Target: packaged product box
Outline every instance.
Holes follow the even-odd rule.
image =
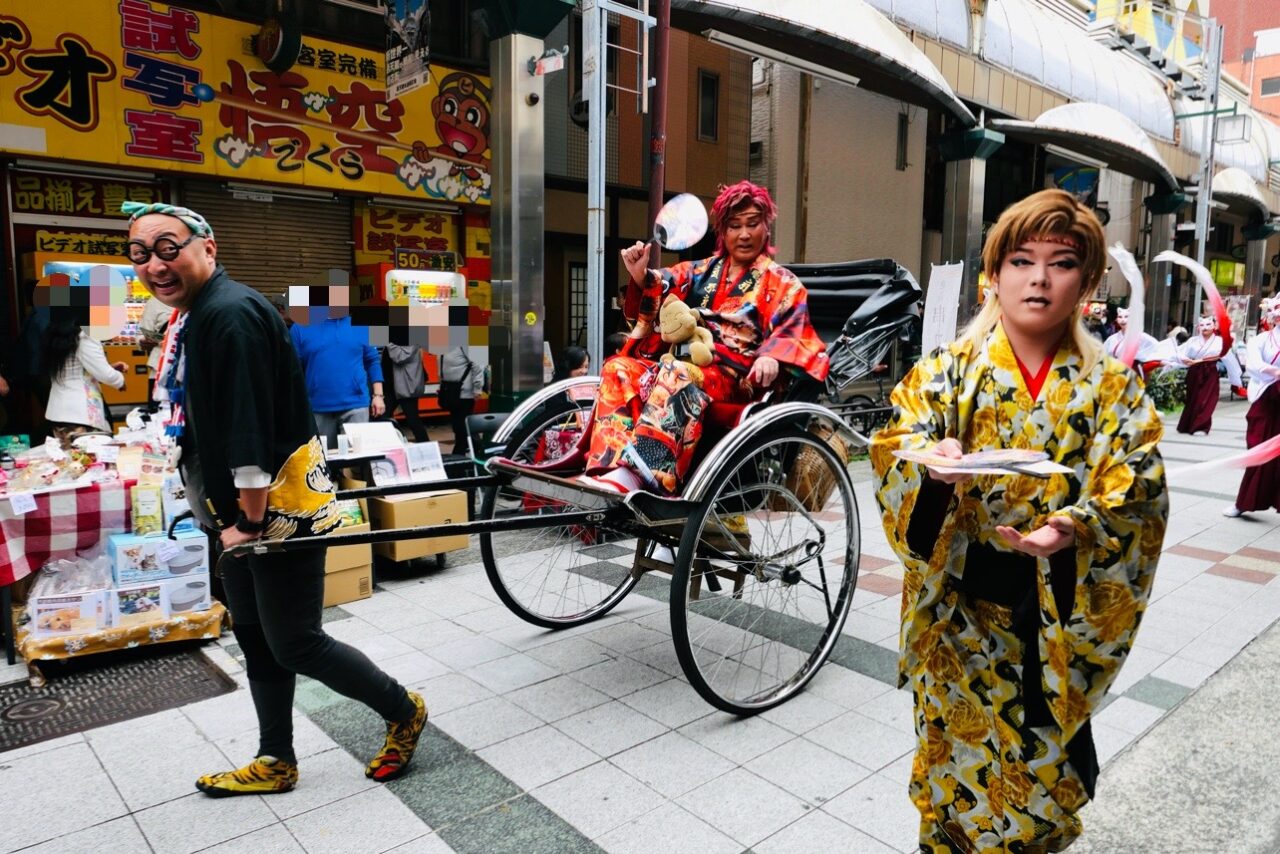
[[[325,573],[332,573],[357,567],[372,565],[372,549],[370,543],[363,544],[329,547],[326,551]],[[369,523],[365,522],[357,525],[350,525],[337,528],[330,532],[331,535],[340,535],[370,532],[371,528]]]
[[[131,490],[131,508],[132,532],[137,535],[158,534],[162,532],[163,521],[162,502],[162,488],[158,485],[145,485],[138,482]]]
[[[169,614],[176,615],[181,613],[208,610],[212,604],[210,578],[208,572],[201,572],[168,579],[160,583],[165,587],[169,605]]]
[[[467,494],[459,490],[438,491],[374,498],[369,501],[369,517],[373,530],[382,530],[466,522],[468,518]],[[394,561],[403,561],[466,548],[468,544],[468,535],[442,536],[374,544],[373,551]]]
[[[117,587],[135,583],[156,581],[209,571],[208,537],[201,531],[175,532],[175,539],[171,540],[164,536],[141,536],[124,533],[111,535],[108,539],[108,555],[111,562],[113,579]]]
[[[177,472],[167,472],[164,478],[162,490],[163,531],[167,533],[175,517],[190,510],[186,497],[185,485],[182,480],[181,475]],[[176,526],[175,531],[192,531],[196,530],[194,519],[186,518]]]
[[[110,618],[107,607],[107,590],[33,597],[28,601],[28,610],[31,617],[31,630],[34,637],[49,637],[88,633],[108,627]]]
[[[373,588],[372,566],[367,564],[325,573],[323,607],[329,607],[371,597]]]
[[[144,624],[167,619],[169,614],[167,590],[163,581],[162,582],[124,586],[109,591],[107,595],[111,605],[111,620],[113,627],[121,628]]]
[[[348,468],[343,470],[338,483],[339,490],[343,490],[362,489],[368,487],[368,482],[357,477],[353,469]],[[361,498],[356,500],[359,506],[361,515],[364,521],[369,521],[369,516],[368,499]]]

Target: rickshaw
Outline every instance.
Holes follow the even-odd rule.
[[[747,404],[710,403],[691,473],[678,497],[642,490],[624,494],[581,483],[598,377],[570,378],[537,391],[510,414],[488,444],[497,449],[475,476],[339,492],[339,499],[424,491],[437,487],[480,491],[480,510],[471,521],[417,528],[256,543],[249,547],[258,552],[465,534],[477,534],[485,572],[499,599],[524,621],[551,630],[579,626],[604,617],[634,591],[668,603],[672,636],[680,666],[693,688],[711,705],[736,715],[753,715],[783,703],[803,690],[840,642],[856,586],[860,549],[859,513],[848,468],[851,452],[868,442],[825,403],[837,404],[844,388],[871,369],[888,335],[880,322],[864,330],[856,311],[829,350],[832,371],[825,385],[804,377],[781,381]]]

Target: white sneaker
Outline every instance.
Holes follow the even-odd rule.
[[[1204,436],[1208,435],[1207,431],[1197,431],[1192,433],[1193,436]]]
[[[1222,515],[1231,518],[1237,518],[1243,516],[1245,512],[1240,510],[1233,504],[1227,507],[1222,510]]]

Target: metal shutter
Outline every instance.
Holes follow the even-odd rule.
[[[333,200],[307,200],[275,196],[270,203],[237,199],[220,184],[189,181],[182,186],[181,202],[204,216],[213,228],[217,246],[217,259],[233,278],[266,294],[282,293],[289,285],[324,285],[328,283],[328,270],[336,268],[353,274],[353,209],[350,197],[340,196]],[[263,193],[272,189],[264,185]]]

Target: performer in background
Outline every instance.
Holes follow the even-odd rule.
[[[1186,341],[1179,349],[1178,354],[1181,364],[1187,366],[1185,403],[1176,431],[1198,436],[1207,435],[1212,425],[1212,418],[1220,395],[1217,363],[1227,351],[1222,338],[1216,334],[1217,323],[1211,316],[1200,317],[1197,326],[1197,334]]]
[[[1280,434],[1280,376],[1280,301],[1268,302],[1265,318],[1268,330],[1255,336],[1248,343],[1247,360],[1249,383],[1247,393],[1250,406],[1246,416],[1246,444],[1250,449]],[[1225,516],[1238,517],[1246,513],[1273,508],[1280,511],[1280,458],[1246,469],[1235,503],[1222,511]]]
[[[1096,216],[1064,191],[1046,189],[1007,208],[988,235],[982,259],[992,294],[958,340],[926,355],[892,393],[895,416],[873,439],[870,457],[880,481],[877,496],[888,541],[905,565],[899,682],[913,691],[917,744],[908,793],[921,813],[920,850],[929,854],[987,851],[1034,852],[1063,850],[1083,831],[1078,812],[1092,796],[1099,768],[1089,725],[1130,650],[1151,589],[1169,509],[1160,453],[1161,422],[1136,373],[1106,354],[1084,325],[1080,304],[1094,291],[1105,269],[1104,235]],[[965,452],[998,449],[1040,449],[1074,473],[1041,478],[944,474],[893,456],[900,449],[929,450],[954,459]]]

